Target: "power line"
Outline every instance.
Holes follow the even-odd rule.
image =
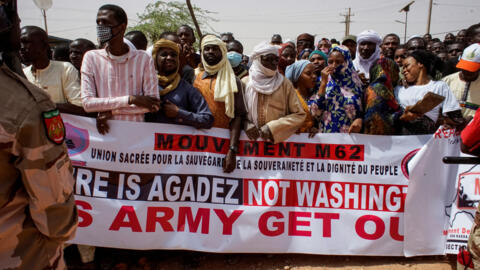
[[[333,21],[280,21],[282,22],[271,20],[251,20],[247,19],[241,20],[236,20],[224,19],[226,20],[221,20],[218,22],[242,23],[242,24],[251,23],[260,23],[275,24],[279,25],[280,24],[313,24],[317,23],[328,24],[337,24],[337,22]]]
[[[452,6],[459,7],[476,8],[480,8],[480,5],[465,5],[451,4],[435,3],[433,3],[433,5],[440,6]]]
[[[324,9],[320,11],[313,10],[297,12],[293,12],[289,11],[285,12],[273,12],[252,13],[244,14],[237,16],[233,15],[226,15],[230,18],[241,17],[239,18],[254,17],[258,16],[263,18],[264,17],[268,15],[282,15],[281,18],[290,17],[302,16],[300,17],[313,16],[318,17],[318,15],[328,14],[332,14],[336,12],[336,10],[327,10],[327,11]],[[389,3],[389,4],[370,7],[360,8],[356,9],[357,13],[359,11],[371,11],[381,9],[385,9],[398,5],[395,3]]]

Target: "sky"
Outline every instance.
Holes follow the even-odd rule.
[[[300,34],[305,32],[316,35],[316,41],[323,37],[341,39],[345,34],[345,24],[340,22],[346,19],[339,14],[345,14],[350,6],[352,14],[350,29],[350,33],[355,35],[366,29],[373,29],[382,36],[392,32],[398,34],[403,42],[404,30],[404,24],[395,21],[405,22],[405,13],[398,11],[412,0],[296,0],[291,1],[279,0],[191,0],[192,4],[199,7],[214,12],[211,16],[219,21],[210,22],[214,33],[232,32],[235,38],[244,44],[244,54],[250,54],[254,46],[260,42],[269,40],[273,34],[281,34],[284,41],[288,39],[294,40]],[[96,42],[96,14],[99,7],[104,4],[115,4],[123,7],[129,18],[129,26],[135,25],[138,21],[138,15],[144,12],[146,5],[156,1],[152,0],[52,0],[53,4],[47,12],[47,23],[49,34],[69,39],[86,38]],[[480,0],[433,0],[431,27],[430,34],[443,40],[446,33],[450,32],[455,33],[473,24],[480,22]],[[421,35],[426,34],[429,0],[415,0],[408,14],[408,21],[407,38],[413,35]],[[43,18],[41,12],[35,5],[33,0],[18,0],[18,10],[22,26],[29,25],[36,25],[44,28]]]

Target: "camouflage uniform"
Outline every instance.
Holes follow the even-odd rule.
[[[471,255],[475,270],[480,270],[480,216],[480,205],[475,214],[475,216],[474,223],[471,230],[468,241],[468,250],[471,254]]]
[[[77,212],[74,201],[72,169],[65,145],[61,140],[55,144],[48,139],[42,116],[44,112],[55,110],[55,106],[47,94],[13,72],[0,62],[0,99],[2,104],[0,108],[0,269],[66,269],[63,259],[63,242],[73,237],[77,224]]]

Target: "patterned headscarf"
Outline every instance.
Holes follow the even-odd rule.
[[[160,89],[160,95],[164,95],[168,93],[177,88],[180,81],[181,77],[178,72],[179,70],[179,56],[180,52],[179,48],[177,44],[169,40],[164,39],[160,39],[153,45],[152,55],[157,73],[159,69],[157,61],[157,57],[158,51],[162,48],[169,48],[174,50],[177,54],[177,68],[175,72],[167,76],[157,74],[158,82],[159,86],[164,89]]]
[[[208,45],[214,45],[219,46],[222,53],[222,58],[220,62],[213,66],[209,65],[205,60],[202,53],[201,61],[205,70],[208,74],[217,74],[214,92],[214,101],[225,102],[225,114],[230,118],[234,118],[234,94],[239,91],[236,82],[236,77],[230,64],[227,58],[227,51],[226,44],[221,40],[217,37],[213,35],[207,35],[203,37],[201,44],[202,52],[204,47]]]
[[[372,67],[370,70],[370,77],[371,82],[366,91],[365,98],[364,132],[365,134],[384,135],[395,135],[396,133],[394,122],[395,118],[399,117],[402,112],[394,94],[394,89],[399,79],[399,69],[394,61],[385,57],[381,57]]]
[[[342,46],[337,46],[331,50],[330,55],[335,51],[339,52],[343,55],[344,59],[343,65],[339,66],[329,78],[326,88],[326,92],[335,91],[341,91],[341,89],[357,93],[361,93],[362,91],[361,85],[362,85],[361,81],[357,73],[354,68],[350,53],[347,47],[340,45]]]
[[[399,80],[399,69],[395,62],[392,60],[382,56],[370,70],[371,80],[370,78],[371,83],[370,86],[374,86],[380,83],[385,86],[388,90],[393,91]]]

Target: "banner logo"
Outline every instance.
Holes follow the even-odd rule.
[[[66,144],[68,149],[68,153],[70,157],[80,154],[85,151],[86,151],[89,145],[89,135],[88,130],[76,127],[67,122],[66,124],[65,122],[66,132]]]
[[[407,154],[402,160],[401,165],[402,172],[407,179],[408,181],[409,177],[409,173],[408,166],[409,163],[412,159],[417,153],[420,149],[415,149]]]

